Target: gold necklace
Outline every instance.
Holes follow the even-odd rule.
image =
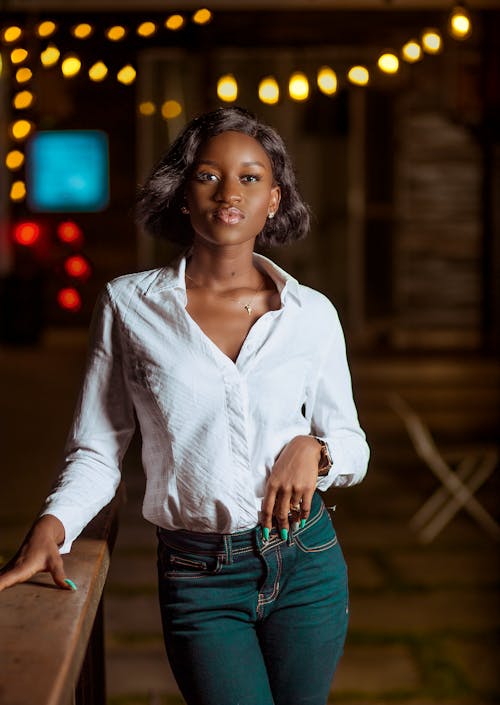
[[[252,305],[257,295],[264,287],[265,281],[263,281],[250,300],[246,303],[245,303],[238,299],[225,295],[219,293],[215,291],[211,290],[212,293],[221,298],[228,299],[236,302],[240,304],[246,311],[249,317],[253,311]],[[185,272],[185,276],[193,282],[194,282],[199,289],[203,287],[194,279],[189,275]]]

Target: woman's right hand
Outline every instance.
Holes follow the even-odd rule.
[[[50,572],[56,585],[65,589],[72,589],[65,581],[64,567],[62,558],[59,552],[59,545],[64,541],[65,533],[63,524],[54,515],[44,515],[35,522],[17,553],[0,571],[0,591],[13,585],[27,581],[37,573],[42,571]]]

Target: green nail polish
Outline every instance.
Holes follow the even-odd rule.
[[[268,541],[270,532],[268,527],[263,527],[263,535],[264,541]]]
[[[300,522],[300,527],[301,529],[304,528],[304,527],[306,523],[306,519],[302,519]]]
[[[77,586],[75,584],[71,579],[67,578],[63,581],[68,584],[71,589],[71,590],[75,591],[77,590]]]
[[[287,540],[288,536],[288,531],[286,528],[282,528],[280,534],[281,532],[281,537],[283,540]]]

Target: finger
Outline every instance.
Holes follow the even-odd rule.
[[[59,553],[57,556],[52,557],[48,565],[48,569],[50,573],[55,584],[64,589],[76,589],[72,587],[72,580],[70,583],[66,582],[67,578],[65,574],[63,561]]]
[[[272,527],[272,520],[274,507],[276,499],[276,491],[270,482],[268,482],[265,495],[262,504],[260,518],[263,531],[264,539],[267,540]]]
[[[313,495],[314,495],[314,487],[310,490],[306,490],[303,495],[301,506],[301,510],[300,514],[301,524],[303,526],[307,520],[310,514]]]
[[[288,534],[290,527],[289,521],[290,503],[291,493],[283,490],[277,495],[274,508],[274,516],[275,516],[281,538],[285,540],[288,538]]]
[[[39,571],[38,567],[34,568],[29,565],[24,564],[22,565],[17,565],[8,570],[7,570],[0,575],[0,591],[1,591],[16,584],[24,582],[28,580]]]

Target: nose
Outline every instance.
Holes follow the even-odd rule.
[[[219,203],[226,203],[231,204],[239,202],[241,200],[240,185],[239,180],[235,181],[227,179],[221,179],[218,183],[218,187],[215,194],[215,200]]]

